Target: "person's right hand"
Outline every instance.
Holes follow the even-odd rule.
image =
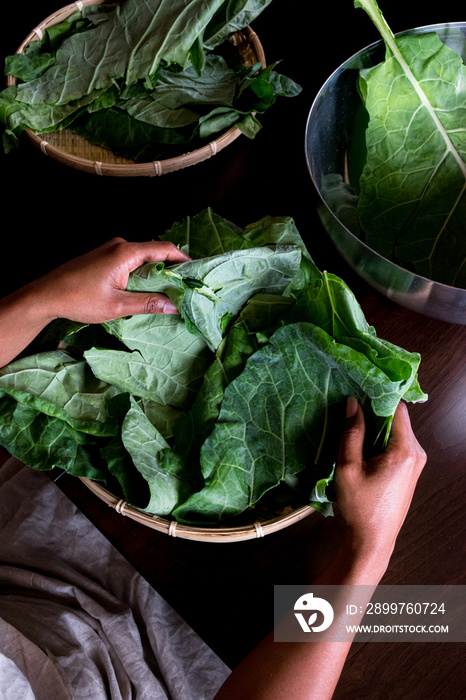
[[[390,437],[386,449],[381,455],[366,461],[362,454],[365,429],[363,410],[354,398],[350,396],[348,400],[346,423],[342,434],[335,473],[335,486],[338,506],[349,529],[351,545],[359,551],[390,558],[397,536],[407,514],[418,479],[426,462],[426,455],[413,433],[406,403],[400,402],[393,419]]]

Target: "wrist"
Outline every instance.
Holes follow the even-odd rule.
[[[37,333],[41,331],[46,325],[57,317],[46,293],[41,287],[40,282],[32,282],[14,292],[2,300],[1,305],[2,314],[5,322],[9,317],[12,328],[29,328],[31,332]]]
[[[388,566],[392,548],[375,546],[369,541],[356,536],[349,530],[342,540],[338,550],[332,559],[312,583],[316,585],[362,585],[377,586],[382,578]]]
[[[0,368],[9,363],[23,351],[46,326],[55,317],[44,297],[35,289],[33,283],[6,297],[0,301],[0,335],[2,339],[2,344],[0,348]]]
[[[22,310],[29,318],[34,325],[44,327],[51,321],[58,317],[54,307],[54,300],[46,286],[42,287],[40,280],[30,283],[18,291],[16,301]]]
[[[393,550],[394,545],[385,541],[375,541],[365,537],[362,538],[349,531],[342,543],[342,550],[347,558],[352,577],[359,579],[365,579],[358,582],[362,583],[366,581],[371,584],[378,583],[385,573],[388,567]]]

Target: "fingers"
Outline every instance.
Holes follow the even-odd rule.
[[[180,263],[191,259],[171,242],[150,241],[139,243],[128,243],[119,238],[118,245],[122,242],[128,272],[129,272],[146,263],[165,262]],[[174,303],[165,295],[157,293],[142,293],[122,291],[119,297],[119,303],[121,307],[118,317],[140,314],[179,314],[178,310]]]
[[[137,254],[140,260],[140,264],[147,262],[163,262],[167,261],[176,263],[190,260],[190,257],[171,242],[151,241],[143,243],[132,244],[137,246]]]
[[[363,447],[365,431],[365,426],[362,408],[354,397],[348,397],[347,404],[345,425],[341,436],[337,460],[337,465],[351,464],[361,464],[363,459]]]
[[[396,445],[409,443],[414,437],[411,425],[408,409],[404,402],[400,402],[395,412],[392,423],[391,430],[391,442]]]
[[[392,423],[390,437],[387,448],[387,452],[392,453],[397,453],[404,456],[406,460],[413,462],[421,470],[426,463],[427,457],[425,452],[419,443],[413,432],[407,406],[404,402],[400,402],[396,410]]]
[[[41,293],[41,303],[49,320],[59,317],[86,323],[100,323],[125,316],[156,313],[169,314],[179,313],[176,307],[165,295],[153,292],[140,293],[127,291],[129,274],[145,263],[168,262],[177,264],[191,259],[171,242],[150,241],[145,243],[130,243],[121,238],[116,237],[97,248],[68,262],[37,281],[36,287]]]
[[[155,293],[147,293],[131,292],[121,291],[115,299],[115,304],[112,311],[112,318],[121,318],[127,316],[143,314],[178,314],[179,312],[174,303],[166,295]]]
[[[113,254],[120,256],[128,271],[131,271],[146,263],[157,262],[167,262],[178,263],[190,260],[190,257],[171,242],[165,241],[128,242],[121,238],[114,238],[107,244]]]

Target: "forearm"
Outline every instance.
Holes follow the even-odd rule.
[[[0,300],[0,367],[4,366],[10,362],[31,343],[53,318],[53,314],[45,297],[38,286],[31,284]]]
[[[332,697],[351,645],[351,641],[326,642],[323,632],[319,642],[275,642],[273,631],[256,647],[232,673],[217,695],[215,700],[235,700],[240,697],[244,700],[281,700],[287,697],[295,697],[301,700],[328,700]],[[387,568],[390,552],[376,552],[355,546],[347,539],[330,563],[313,583],[317,585],[338,586],[340,598],[338,608],[345,609],[345,596],[349,594],[350,586],[361,586],[362,593],[369,599]],[[339,622],[335,619],[332,627]]]

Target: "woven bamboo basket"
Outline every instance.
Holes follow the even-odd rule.
[[[204,542],[235,542],[259,538],[283,529],[309,516],[315,510],[309,506],[302,506],[284,513],[272,519],[264,520],[257,520],[251,524],[229,527],[198,527],[186,525],[154,515],[148,513],[128,504],[124,500],[117,497],[99,484],[89,479],[79,477],[85,486],[109,506],[113,508],[120,514],[148,527],[173,537]]]
[[[196,149],[176,157],[144,163],[137,163],[116,155],[109,150],[91,143],[71,130],[66,129],[39,135],[28,128],[25,132],[28,138],[46,155],[64,164],[79,170],[102,176],[131,177],[140,176],[157,176],[183,169],[211,158],[229,145],[241,135],[241,131],[233,126],[215,139]],[[229,40],[237,49],[245,65],[249,67],[259,62],[266,66],[263,48],[257,34],[248,26],[244,31],[236,31]],[[110,0],[79,0],[60,9],[41,22],[23,41],[15,53],[23,53],[25,49],[32,41],[40,40],[48,27],[61,22],[77,10],[81,11],[84,6],[103,4]],[[13,76],[7,76],[7,86],[15,85],[16,80]]]

